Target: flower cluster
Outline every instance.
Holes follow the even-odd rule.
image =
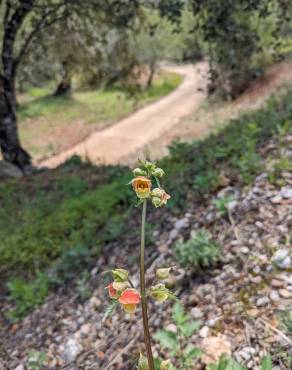
[[[123,269],[116,269],[111,271],[114,279],[114,281],[109,284],[107,288],[110,298],[119,302],[125,312],[130,313],[134,313],[138,304],[140,303],[141,299],[139,292],[135,289],[129,288],[128,271]]]
[[[127,270],[117,268],[119,269],[112,270],[113,280],[107,287],[109,296],[112,299],[118,301],[125,312],[130,313],[134,313],[136,310],[138,304],[140,303],[141,299],[140,293],[135,289],[129,286],[129,279]],[[158,302],[162,303],[168,299],[174,297],[173,293],[168,289],[165,286],[161,281],[149,288],[147,295]],[[156,276],[158,280],[162,281],[168,278],[171,268],[159,268],[156,272]]]
[[[140,161],[143,167],[144,168],[136,168],[133,170],[134,178],[131,183],[135,192],[140,201],[143,201],[144,199],[151,198],[152,203],[156,208],[164,206],[170,198],[170,194],[167,194],[165,190],[161,188],[160,184],[159,179],[163,177],[165,173],[162,169],[157,167],[154,163],[146,161]],[[152,189],[152,185],[151,176],[156,180],[157,186],[156,188]]]

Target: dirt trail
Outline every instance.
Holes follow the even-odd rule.
[[[42,162],[42,166],[53,168],[59,165],[75,154],[88,159],[94,163],[104,163],[111,164],[118,163],[124,158],[142,149],[148,143],[158,139],[167,131],[179,123],[182,118],[189,115],[197,109],[205,99],[206,95],[204,88],[206,84],[208,67],[207,63],[203,62],[195,66],[191,65],[175,66],[166,66],[164,69],[182,74],[184,77],[182,84],[172,93],[156,102],[145,107],[114,125],[102,131],[95,132],[84,141],[65,151]]]

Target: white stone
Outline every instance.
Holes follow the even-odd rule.
[[[72,338],[70,338],[65,344],[63,353],[61,355],[65,363],[73,362],[81,351],[83,349],[81,345],[76,339]]]
[[[270,302],[268,297],[264,296],[266,297],[261,297],[257,299],[256,304],[258,306],[264,306],[268,304],[270,303],[268,302]]]
[[[207,326],[205,326],[201,328],[199,332],[199,336],[203,338],[206,338],[207,337],[209,332],[209,327]]]
[[[292,188],[290,187],[284,187],[283,189],[282,187],[280,194],[283,198],[288,199],[292,199]]]
[[[203,313],[202,312],[199,308],[195,307],[193,307],[190,312],[191,316],[195,319],[199,319],[203,317]]]
[[[174,226],[177,231],[178,229],[178,231],[189,226],[189,220],[186,218],[184,218],[176,221]]]
[[[280,249],[273,255],[272,260],[272,261],[278,268],[282,269],[286,269],[292,266],[292,262],[290,254],[289,256],[289,251],[285,249]]]
[[[14,370],[25,370],[25,368],[23,364],[21,364],[17,366]]]

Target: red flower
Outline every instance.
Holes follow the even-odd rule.
[[[117,290],[113,287],[113,283],[110,283],[107,288],[108,288],[108,292],[111,299],[116,299],[118,298],[118,294]]]
[[[126,289],[121,295],[119,299],[119,301],[126,312],[131,313],[135,312],[137,304],[139,304],[141,300],[141,297],[138,291],[134,289]]]

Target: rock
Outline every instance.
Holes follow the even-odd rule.
[[[178,234],[178,230],[176,229],[174,229],[170,232],[169,237],[170,241],[171,241],[177,238]]]
[[[178,229],[178,231],[189,226],[189,222],[188,218],[184,218],[176,221],[174,226],[177,231]]]
[[[0,161],[0,179],[4,179],[18,177],[22,177],[23,175],[21,170],[16,166],[11,163],[4,161]]]
[[[240,248],[240,252],[243,254],[248,254],[250,251],[248,247],[244,246]]]
[[[274,279],[272,279],[270,283],[271,286],[275,288],[280,288],[284,286],[284,282],[280,280]]]
[[[280,289],[279,291],[279,295],[283,298],[287,299],[292,298],[292,293],[285,289]]]
[[[259,276],[251,277],[250,276],[250,281],[255,284],[259,284],[263,281],[262,280],[261,276],[257,275]]]
[[[278,268],[282,269],[286,269],[290,267],[292,267],[292,262],[290,254],[289,256],[289,251],[285,249],[280,249],[273,255],[272,260],[272,261]]]
[[[197,320],[202,318],[203,317],[203,313],[199,308],[195,307],[193,307],[190,312],[191,316],[195,319]]]
[[[92,332],[92,324],[91,326],[88,322],[88,324],[83,324],[80,329],[80,331],[83,335],[87,336],[85,335],[89,335],[90,332]]]
[[[274,302],[279,302],[280,298],[278,292],[274,290],[272,290],[269,295],[270,299]]]
[[[176,334],[177,333],[177,329],[176,325],[171,323],[172,324],[167,325],[165,329],[168,331],[169,331]]]
[[[283,198],[288,199],[292,199],[292,188],[290,187],[285,187],[281,189],[280,194]]]
[[[271,197],[271,202],[275,204],[278,204],[282,202],[282,196],[279,194],[277,195],[272,198]]]
[[[252,347],[245,347],[241,349],[239,353],[240,357],[244,359],[246,361],[250,360],[253,355],[254,353],[255,355],[255,349]]]
[[[265,296],[266,297],[261,297],[257,299],[256,304],[259,308],[261,306],[265,306],[269,304],[270,303],[269,298]]]
[[[208,326],[204,326],[200,329],[199,334],[199,336],[202,338],[207,338],[209,332],[209,328]]]
[[[64,347],[64,349],[61,355],[65,363],[69,363],[74,361],[78,355],[82,350],[83,349],[81,345],[76,339],[70,338],[66,343]]]
[[[90,299],[89,304],[92,308],[98,308],[96,307],[100,306],[101,302],[96,296],[92,296]]]
[[[21,364],[17,366],[14,370],[25,370],[25,368],[23,364]]]
[[[231,346],[229,342],[222,336],[223,337],[209,337],[204,339],[202,343],[202,350],[204,351],[204,355],[201,358],[202,362],[207,365],[218,361],[222,355],[231,355]]]

